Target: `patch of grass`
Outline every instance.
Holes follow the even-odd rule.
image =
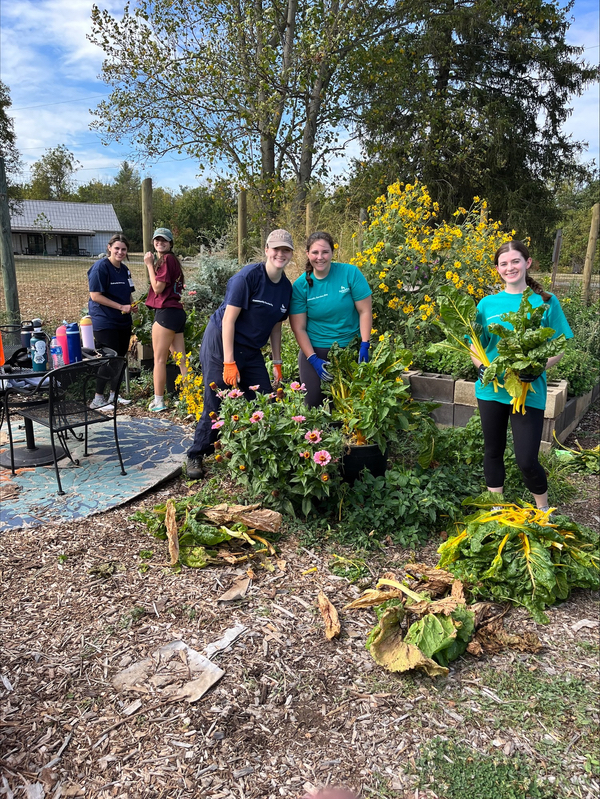
[[[503,755],[495,755],[486,756],[476,750],[462,744],[436,738],[426,745],[416,763],[416,767],[419,778],[419,788],[429,787],[445,799],[547,799],[553,799],[554,793],[549,787],[541,784],[534,771],[534,764],[518,753],[509,758]]]

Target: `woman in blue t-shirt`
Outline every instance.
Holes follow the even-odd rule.
[[[321,381],[328,382],[333,378],[327,370],[327,355],[334,342],[344,348],[358,335],[362,336],[358,361],[368,361],[372,323],[372,292],[366,280],[358,268],[350,264],[333,262],[334,242],[329,232],[317,231],[308,238],[306,247],[307,257],[305,272],[294,282],[290,315],[290,324],[300,348],[298,361],[301,382],[306,386],[306,403],[310,408],[323,404]]]
[[[511,423],[516,461],[522,473],[524,483],[534,496],[537,508],[548,511],[548,486],[546,474],[538,459],[543,426],[547,389],[545,372],[537,377],[524,372],[519,375],[521,382],[531,382],[533,390],[528,392],[526,402],[526,413],[512,413],[511,396],[501,386],[496,393],[491,383],[485,388],[481,381],[485,368],[477,357],[472,356],[473,363],[479,370],[476,392],[484,439],[484,473],[488,490],[499,495],[503,492],[505,475],[504,458],[509,418]],[[497,355],[498,337],[489,331],[489,323],[509,324],[502,321],[501,314],[518,311],[526,286],[535,292],[529,300],[535,308],[545,302],[548,306],[542,319],[542,326],[553,328],[555,338],[561,334],[570,339],[573,335],[559,302],[555,296],[544,291],[541,285],[530,276],[528,271],[532,262],[528,249],[521,241],[513,240],[502,245],[496,252],[494,260],[498,273],[506,285],[502,292],[484,297],[477,306],[477,321],[483,328],[481,340],[491,363]],[[561,353],[548,359],[546,370],[559,362],[563,354]]]
[[[224,301],[211,317],[205,330],[200,351],[200,360],[204,385],[204,406],[187,459],[187,476],[191,479],[198,479],[203,476],[202,458],[213,451],[213,445],[218,437],[218,431],[212,428],[212,414],[219,414],[220,400],[210,384],[215,384],[220,388],[239,387],[249,400],[255,396],[254,390],[268,394],[272,389],[261,348],[270,340],[273,363],[273,377],[278,382],[282,379],[281,340],[281,327],[289,312],[292,287],[284,272],[293,255],[293,241],[289,232],[279,229],[270,233],[265,246],[266,261],[246,265],[228,281]]]
[[[131,337],[132,325],[131,307],[132,303],[132,293],[135,289],[130,271],[124,262],[128,257],[129,241],[123,234],[119,233],[112,236],[107,245],[107,256],[96,261],[88,271],[88,280],[90,296],[88,307],[92,322],[96,347],[106,347],[115,351],[118,356],[124,357],[127,353]],[[96,387],[96,393],[90,407],[98,408],[107,404],[103,392],[107,381],[99,377]],[[115,385],[111,387],[108,403],[113,402]]]

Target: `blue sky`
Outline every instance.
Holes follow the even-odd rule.
[[[91,0],[0,0],[0,76],[10,89],[17,144],[26,167],[39,158],[47,148],[65,143],[83,166],[76,174],[77,181],[85,183],[92,179],[108,180],[115,175],[123,159],[136,160],[127,145],[102,145],[97,134],[89,130],[90,110],[110,92],[98,78],[103,52],[85,39],[90,27]],[[573,113],[564,128],[577,139],[589,141],[589,147],[584,160],[593,158],[599,163],[599,109],[598,88],[596,84],[573,102]],[[576,0],[572,14],[574,21],[568,33],[569,43],[586,47],[584,58],[597,65],[599,54],[599,16],[597,0]],[[176,189],[181,185],[198,185],[196,163],[191,159],[169,156],[154,164],[137,165],[143,177],[152,176],[155,185]],[[98,0],[98,5],[116,14],[122,12],[125,0]],[[333,165],[334,172],[344,173],[345,159],[338,157]],[[355,156],[356,150],[351,146],[348,153]]]

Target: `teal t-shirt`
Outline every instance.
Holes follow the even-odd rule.
[[[341,346],[347,346],[354,337],[360,333],[359,316],[354,303],[370,296],[372,292],[367,281],[358,268],[352,265],[344,263],[332,262],[328,275],[321,280],[312,275],[313,287],[308,286],[305,273],[294,282],[290,310],[290,315],[305,313],[307,317],[307,333],[312,345],[316,347],[330,348],[335,341]]]
[[[498,336],[491,334],[488,328],[489,324],[498,323],[511,330],[511,325],[500,318],[502,314],[518,311],[522,298],[522,293],[511,294],[504,291],[497,294],[486,296],[478,303],[476,321],[483,326],[481,341],[491,363],[497,356]],[[552,339],[564,334],[567,339],[572,338],[573,334],[557,298],[553,294],[547,303],[548,307],[543,316],[541,326],[551,328],[555,331]],[[531,384],[535,392],[528,391],[526,401],[526,407],[545,409],[547,389],[546,371]],[[503,387],[494,392],[493,382],[484,387],[479,379],[475,386],[476,398],[484,400],[491,400],[509,404],[512,398]],[[535,293],[530,298],[531,303],[535,308],[545,302],[540,295]]]

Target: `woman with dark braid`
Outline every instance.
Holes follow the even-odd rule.
[[[527,392],[526,413],[512,413],[511,397],[503,387],[495,392],[492,383],[484,387],[481,381],[485,368],[476,356],[471,357],[479,372],[479,378],[475,386],[484,437],[484,473],[488,491],[502,494],[505,480],[504,456],[509,418],[512,428],[516,461],[522,473],[524,483],[533,495],[539,510],[548,510],[548,485],[546,473],[539,462],[538,455],[541,440],[547,392],[546,373],[536,377],[527,373],[519,373],[521,382],[531,382],[533,390]],[[503,291],[483,298],[478,305],[476,321],[482,326],[481,340],[491,363],[497,355],[498,336],[489,332],[489,325],[493,323],[511,326],[500,318],[505,313],[518,311],[526,286],[535,291],[529,300],[534,308],[545,302],[548,306],[543,316],[541,325],[554,329],[553,339],[562,334],[571,339],[573,335],[557,297],[546,292],[528,273],[532,262],[528,249],[522,242],[514,240],[504,244],[497,250],[494,261],[498,272],[505,284]],[[550,368],[561,360],[563,352],[548,359],[546,369]]]
[[[330,382],[332,377],[327,370],[327,355],[334,342],[344,348],[360,333],[361,341],[358,362],[368,361],[372,323],[372,292],[366,280],[358,268],[352,265],[333,261],[334,243],[330,233],[317,231],[308,238],[306,247],[307,257],[305,272],[294,282],[290,312],[290,324],[300,348],[299,359],[300,381],[306,385],[306,402],[309,407],[316,407],[324,401],[320,382]]]

